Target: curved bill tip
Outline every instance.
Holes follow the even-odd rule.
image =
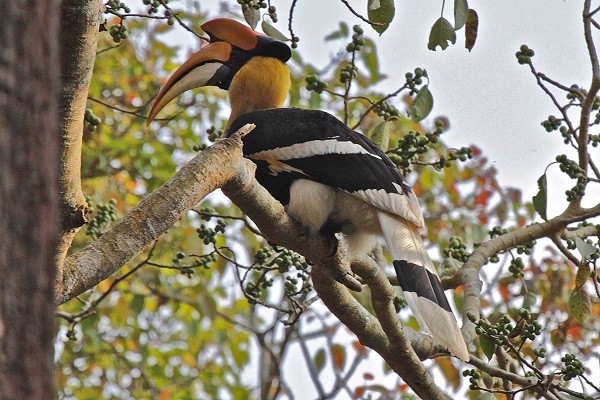
[[[231,80],[232,70],[227,64],[231,59],[231,54],[232,48],[230,44],[223,42],[215,42],[204,47],[195,53],[170,76],[165,84],[163,85],[155,99],[147,118],[146,127],[153,121],[158,113],[169,103],[178,96],[188,90],[205,86],[217,86],[222,88],[226,88]]]

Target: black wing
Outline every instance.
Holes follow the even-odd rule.
[[[407,182],[384,152],[363,135],[353,131],[332,115],[322,111],[291,108],[277,108],[257,111],[245,114],[236,119],[231,125],[230,132],[234,132],[247,123],[254,123],[257,127],[243,138],[244,146],[244,155],[257,163],[257,179],[276,198],[285,205],[289,200],[289,185],[296,179],[309,179],[344,190],[381,209],[400,216],[414,223],[419,227],[423,227],[422,216],[418,203]]]

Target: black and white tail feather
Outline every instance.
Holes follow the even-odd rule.
[[[243,138],[245,155],[257,164],[256,178],[272,195],[285,205],[288,213],[311,231],[342,232],[349,247],[350,256],[361,256],[372,250],[378,236],[384,238],[393,259],[393,265],[409,306],[422,328],[456,357],[467,362],[469,357],[467,348],[431,260],[428,255],[420,235],[425,225],[417,198],[395,166],[384,153],[364,136],[353,131],[331,115],[322,111],[295,109],[271,109],[246,113],[231,124],[230,133],[247,123],[256,123],[256,128]]]

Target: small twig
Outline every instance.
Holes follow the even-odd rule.
[[[293,31],[293,15],[297,2],[297,0],[292,0],[290,7],[288,22],[288,30],[292,39],[293,40],[296,36]]]
[[[119,47],[125,43],[124,41],[119,42],[119,43],[97,51],[96,54],[97,57],[98,55],[108,51],[111,50],[115,49]]]
[[[372,102],[371,100],[367,100],[373,104],[364,112],[359,120],[351,129],[356,129],[368,114],[384,102],[390,98],[393,97],[397,96],[400,92],[408,87],[406,83],[404,85],[395,91],[386,95],[378,101],[376,102]]]
[[[544,83],[544,81],[552,84],[564,90],[568,90],[570,92],[574,92],[572,89],[564,87],[557,82],[549,78],[545,75],[537,72],[532,62],[529,62],[530,69],[532,73],[535,77],[538,85],[548,96],[551,100],[556,108],[561,112],[563,119],[567,125],[570,132],[575,135],[576,130],[573,125],[568,115],[565,107],[561,106],[557,99]],[[579,93],[575,91],[575,93]]]
[[[356,55],[356,50],[353,50],[352,53],[350,65],[351,65],[350,76],[347,81],[343,97],[344,103],[344,124],[348,126],[349,112],[348,108],[349,104],[349,94],[356,69],[355,63]]]
[[[138,270],[145,265],[147,265],[152,257],[157,244],[156,240],[152,245],[145,259],[133,267],[127,272],[114,280],[106,291],[100,295],[97,299],[92,302],[83,310],[78,313],[69,316],[64,313],[57,313],[56,316],[63,318],[72,323],[76,323],[80,321],[93,313],[95,308],[111,293],[118,284],[133,274]]]
[[[562,243],[562,241],[558,235],[554,235],[550,237],[550,238],[554,244],[565,257],[575,265],[579,265],[579,260],[573,253],[568,250],[566,246]]]
[[[348,9],[351,13],[364,22],[370,24],[368,25],[377,26],[385,26],[385,24],[383,23],[374,22],[369,20],[354,10],[347,0],[340,0]]]
[[[115,106],[109,104],[105,102],[92,97],[88,96],[88,100],[100,104],[104,106],[123,113],[135,116],[139,118],[146,119],[146,116],[143,115],[136,111],[132,111]],[[154,119],[157,120],[162,120],[160,119]],[[164,120],[166,119],[161,119]]]

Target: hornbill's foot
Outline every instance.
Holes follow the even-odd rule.
[[[349,289],[353,291],[358,292],[362,291],[362,285],[361,283],[352,272],[346,272],[346,274],[336,280],[341,283]]]

